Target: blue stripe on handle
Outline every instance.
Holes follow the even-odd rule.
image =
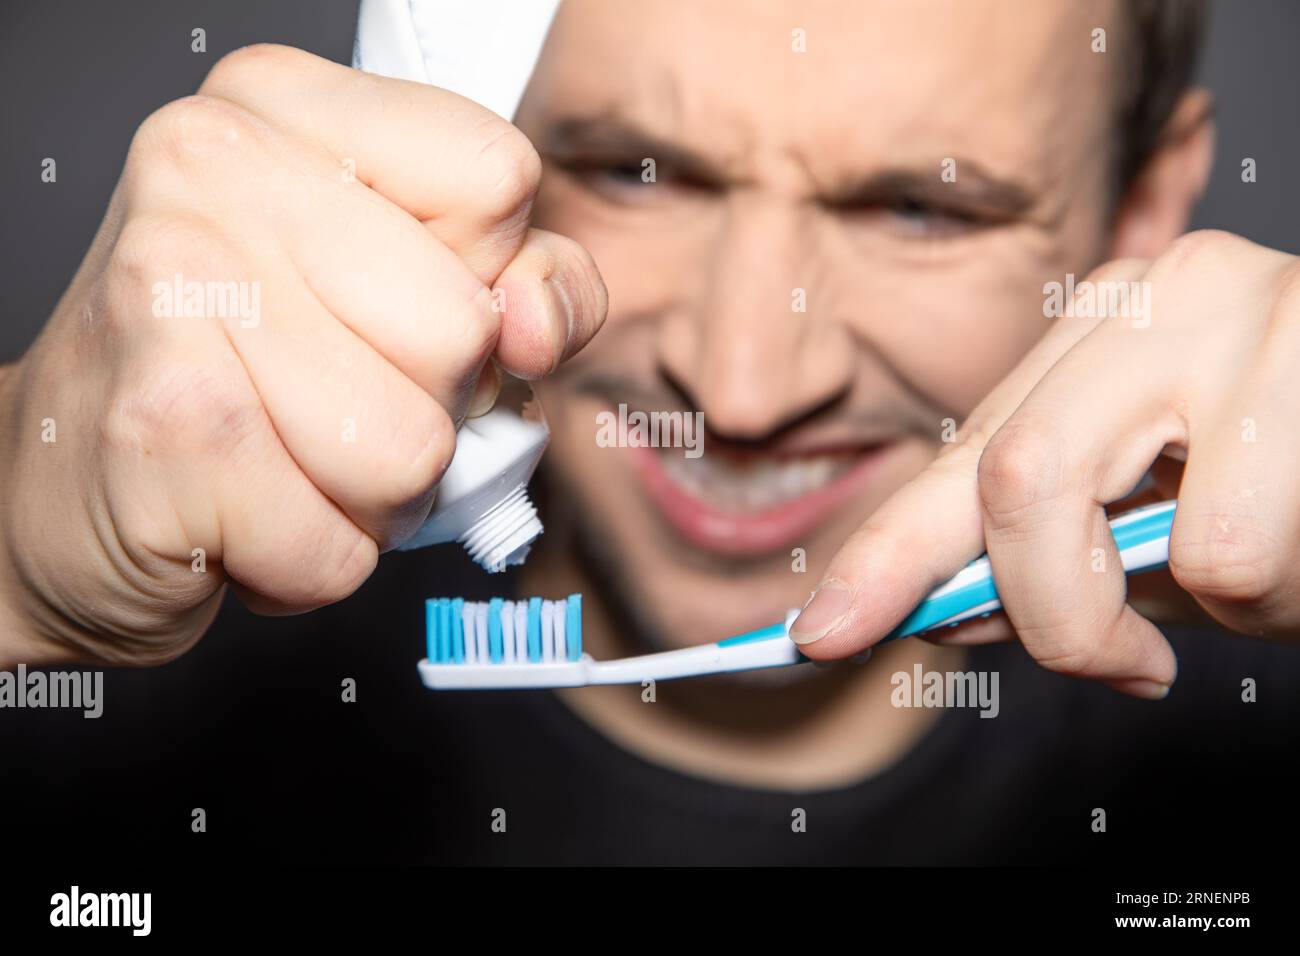
[[[1111,529],[1118,550],[1122,552],[1139,545],[1170,536],[1176,509],[1173,502],[1150,506],[1152,510]],[[1159,562],[1154,565],[1130,569],[1129,573],[1163,566],[1168,562]]]
[[[998,598],[993,578],[989,576],[948,594],[927,599],[895,628],[884,640],[889,640],[922,632],[957,614]]]
[[[963,612],[998,599],[995,582],[990,575],[945,595],[927,598],[886,637],[886,641],[908,636],[930,629]],[[1164,502],[1131,511],[1117,517],[1111,529],[1118,551],[1123,552],[1170,535],[1176,509],[1176,502]],[[717,646],[723,647],[776,638],[785,635],[784,624],[775,624],[720,641]],[[1131,575],[1165,566],[1165,560],[1151,564],[1130,568],[1127,573]]]
[[[717,642],[719,647],[726,647],[771,639],[785,636],[785,626],[784,622],[761,628],[732,637]]]
[[[991,575],[948,594],[927,599],[890,633],[885,640],[912,635],[927,630],[960,613],[998,599],[995,583]],[[1136,547],[1169,536],[1176,510],[1174,502],[1165,502],[1132,511],[1113,519],[1120,524],[1111,528],[1117,550],[1122,553]],[[1127,574],[1135,574],[1165,566],[1166,560],[1128,569]]]

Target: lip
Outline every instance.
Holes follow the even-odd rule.
[[[649,497],[669,524],[682,538],[701,549],[727,556],[756,556],[770,553],[794,544],[808,536],[867,485],[895,442],[883,442],[863,449],[862,460],[824,487],[766,510],[740,514],[722,512],[684,490],[666,472],[655,449],[636,446],[627,447],[636,471]]]

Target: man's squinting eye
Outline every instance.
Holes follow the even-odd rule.
[[[638,204],[682,196],[684,191],[706,194],[723,192],[725,186],[662,162],[650,165],[642,158],[615,156],[551,156],[549,161],[587,190],[608,201],[623,204]],[[941,239],[957,237],[999,224],[1006,219],[951,204],[940,204],[906,195],[894,197],[882,196],[865,201],[833,202],[826,204],[827,210],[855,227],[883,230],[905,239]]]
[[[997,224],[998,220],[985,217],[965,209],[937,205],[923,200],[905,197],[892,201],[886,201],[840,209],[846,218],[857,225],[885,229],[904,238],[933,239],[948,238],[966,234]]]
[[[553,160],[554,164],[585,188],[602,197],[617,202],[636,202],[649,200],[669,189],[692,185],[662,164],[649,165],[641,158],[622,159],[573,158],[562,160]]]

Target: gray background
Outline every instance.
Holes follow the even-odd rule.
[[[0,330],[0,362],[17,358],[39,330],[72,276],[100,220],[135,127],[160,104],[194,91],[213,62],[226,52],[258,40],[288,43],[345,63],[350,57],[357,3],[346,0],[136,0],[101,2],[59,0],[4,0],[0,5],[0,222],[0,278],[4,304]],[[1295,101],[1300,91],[1300,3],[1295,0],[1217,2],[1201,75],[1219,101],[1218,157],[1209,193],[1198,211],[1196,225],[1229,229],[1276,248],[1300,253],[1300,192],[1293,183],[1300,170],[1300,125]],[[1257,159],[1259,182],[1249,185],[1240,182],[1240,161],[1245,155]],[[207,30],[207,54],[190,52],[190,30],[199,25]],[[43,157],[58,161],[58,183],[39,181]]]

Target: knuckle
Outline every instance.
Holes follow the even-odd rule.
[[[1126,258],[1110,260],[1101,264],[1089,272],[1085,280],[1093,284],[1104,282],[1128,280],[1145,273],[1150,268],[1150,261],[1131,257]]]
[[[203,461],[218,457],[229,464],[267,424],[265,413],[255,394],[239,377],[188,360],[154,359],[132,381],[130,387],[116,395],[103,420],[101,439],[108,450],[146,456],[160,455],[183,456],[188,460]]]
[[[1050,429],[1029,424],[1007,424],[997,431],[984,448],[977,469],[977,490],[985,512],[994,518],[1010,516],[1052,497],[1059,482],[1061,467],[1058,439]]]
[[[134,169],[142,164],[149,167],[161,161],[184,169],[211,162],[214,157],[223,157],[258,140],[264,129],[263,124],[247,111],[225,100],[202,94],[197,94],[173,101],[160,108],[147,118],[137,132],[128,154],[128,165]]]
[[[874,565],[892,568],[903,565],[905,556],[902,552],[898,536],[891,525],[873,515],[866,520],[849,538],[842,549],[841,556],[825,574],[829,577],[838,577],[847,581],[862,576],[860,567],[851,567],[852,561],[843,560],[844,555],[863,563],[869,558]]]
[[[538,152],[524,134],[511,124],[499,120],[485,125],[483,142],[474,159],[474,165],[486,185],[481,201],[485,215],[495,221],[526,217],[540,183],[542,164]]]
[[[188,265],[201,258],[209,242],[205,230],[196,224],[179,218],[152,216],[142,216],[129,219],[118,236],[109,261],[111,270],[134,278],[152,280],[179,266]]]
[[[158,314],[165,302],[159,295],[170,291],[176,275],[195,277],[236,274],[236,260],[214,232],[197,222],[176,216],[145,215],[129,218],[115,240],[105,271],[100,281],[110,318],[122,329],[131,327],[137,319]]]
[[[447,414],[435,401],[429,400],[405,417],[401,429],[392,440],[393,462],[387,469],[380,505],[398,511],[429,497],[436,488],[449,466],[455,450],[455,427]]]
[[[1282,579],[1282,569],[1276,556],[1279,552],[1270,537],[1253,518],[1212,514],[1193,518],[1180,514],[1170,545],[1169,569],[1178,585],[1192,594],[1231,604],[1255,604],[1267,600]]]
[[[1021,639],[1030,654],[1039,665],[1053,672],[1068,675],[1085,675],[1095,673],[1102,656],[1102,644],[1096,637],[1078,628],[1061,626],[1036,634],[1020,631]]]
[[[853,587],[852,582],[869,581],[883,592],[893,594],[906,593],[915,588],[919,576],[929,577],[929,569],[917,560],[918,550],[914,542],[908,542],[906,532],[886,520],[872,516],[850,535],[838,553],[823,573],[823,579],[837,579]]]
[[[220,58],[212,67],[200,88],[200,93],[228,93],[242,89],[255,89],[266,82],[268,73],[281,73],[300,68],[310,55],[300,50],[285,45],[270,43],[256,43],[234,50]]]
[[[350,546],[339,547],[337,530],[331,524],[328,529],[329,539],[310,552],[309,565],[315,567],[315,575],[307,591],[297,602],[304,606],[327,606],[349,597],[369,578],[377,564],[378,549],[372,538],[357,530]],[[323,553],[329,556],[322,562],[319,556]]]
[[[1218,267],[1226,256],[1233,253],[1246,244],[1246,240],[1226,231],[1214,229],[1202,229],[1185,233],[1174,240],[1158,261],[1159,265],[1174,271],[1188,270],[1199,271]]]

